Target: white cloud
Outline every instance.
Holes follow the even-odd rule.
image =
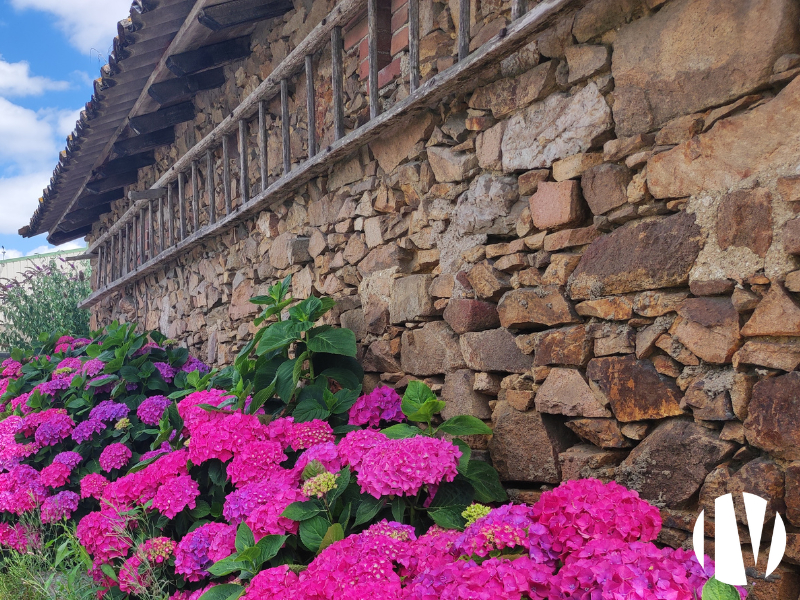
[[[0,226],[0,234],[16,234],[19,229],[28,224],[38,204],[38,199],[49,182],[52,171],[40,171],[32,173],[0,178]]]
[[[31,256],[48,253],[56,251],[61,251],[82,249],[86,247],[86,243],[71,241],[59,246],[41,245],[26,253],[26,256]]]
[[[113,38],[116,34],[116,23],[129,16],[131,0],[11,0],[11,5],[18,9],[32,9],[47,12],[55,16],[58,28],[62,30],[72,45],[82,53],[89,54],[93,49],[104,56],[110,53]]]
[[[19,164],[23,164],[31,160],[38,162],[45,161],[54,163],[58,152],[54,135],[54,129],[51,121],[54,114],[47,112],[40,114],[35,111],[22,107],[0,97],[0,139],[5,140],[0,146],[0,162],[7,161]]]
[[[46,77],[31,75],[29,62],[23,61],[13,63],[5,62],[0,55],[0,96],[17,96],[40,95],[47,91],[58,91],[68,89],[70,85],[67,81],[54,81]]]
[[[3,247],[0,247],[0,259],[4,260],[9,259],[21,258],[23,255],[23,253],[17,250],[13,249],[7,250]]]

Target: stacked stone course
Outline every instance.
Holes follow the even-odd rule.
[[[622,482],[664,509],[663,543],[688,546],[695,515],[722,493],[747,491],[770,498],[770,508],[785,515],[789,531],[786,561],[800,565],[800,264],[800,6],[796,0],[593,0],[563,18],[458,95],[409,121],[298,191],[293,200],[214,239],[94,309],[95,323],[134,319],[179,340],[214,364],[228,364],[253,333],[250,297],[290,274],[294,296],[331,295],[340,300],[328,322],[355,330],[368,389],[385,383],[402,389],[413,378],[423,379],[448,402],[448,412],[473,414],[494,426],[492,440],[473,439],[474,451],[490,458],[520,499],[529,498],[539,486],[587,476]],[[252,57],[230,68],[226,88],[197,95],[198,115],[156,166],[139,172],[142,190],[227,114],[332,7],[319,0],[256,32]],[[458,4],[422,0],[421,51],[423,79],[453,64]],[[407,96],[404,4],[391,4],[393,38],[380,94],[384,108]],[[366,121],[368,106],[357,22],[348,29],[345,92],[348,130]],[[510,22],[510,3],[497,0],[472,1],[473,50]],[[750,597],[797,599],[800,579],[790,567],[781,567],[781,580],[756,584]],[[293,158],[305,156],[304,83],[292,95]],[[322,55],[317,68],[317,107],[330,105],[330,57]],[[280,176],[279,119],[272,123],[269,161],[273,178]],[[331,117],[320,107],[320,146],[332,141]],[[92,235],[99,235],[126,207],[119,206]]]

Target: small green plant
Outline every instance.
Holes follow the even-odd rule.
[[[740,600],[740,595],[738,590],[734,586],[721,582],[714,577],[712,577],[704,584],[702,592],[702,600]]]
[[[78,309],[78,303],[90,295],[91,289],[89,278],[71,263],[64,261],[62,266],[51,260],[48,266],[35,268],[25,272],[21,280],[0,280],[0,314],[2,322],[0,326],[0,350],[9,350],[13,347],[30,348],[39,338],[40,334],[57,328],[65,330],[78,337],[86,337],[89,332],[90,311]]]

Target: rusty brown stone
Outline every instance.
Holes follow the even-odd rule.
[[[593,417],[610,417],[611,413],[601,402],[593,392],[579,371],[575,369],[559,368],[553,368],[538,391],[535,399],[536,409],[542,412],[570,416]]]
[[[514,409],[521,411],[526,411],[534,407],[534,398],[535,392],[530,390],[525,390],[503,389],[498,393],[498,400],[508,402]]]
[[[571,226],[579,223],[583,215],[580,193],[580,184],[576,181],[569,180],[558,182],[551,182],[543,181],[539,182],[537,190],[530,198],[530,209],[534,226],[538,229],[557,229]]]
[[[581,438],[601,448],[626,448],[632,445],[631,441],[624,437],[620,428],[619,422],[612,418],[579,418],[567,421],[566,425]]]
[[[633,136],[620,138],[607,141],[604,145],[604,160],[607,162],[617,162],[629,156],[642,150],[642,149],[653,145],[655,136],[654,134],[637,134]]]
[[[606,163],[586,170],[581,177],[581,185],[584,197],[591,211],[595,215],[603,214],[627,203],[627,189],[633,175],[626,166]]]
[[[363,361],[364,370],[368,372],[376,372],[380,373],[385,372],[395,373],[403,370],[400,363],[400,338],[396,338],[391,340],[377,340],[370,345],[365,354]]]
[[[569,75],[568,82],[572,85],[602,71],[610,66],[611,62],[611,56],[608,48],[601,45],[589,45],[582,44],[569,46],[565,48],[565,53],[569,69]]]
[[[547,235],[544,241],[544,247],[545,251],[552,252],[574,247],[587,245],[600,237],[601,232],[593,225],[581,228],[569,229],[563,230]]]
[[[610,404],[615,417],[620,421],[627,422],[668,417],[683,414],[680,405],[680,392],[672,381],[658,374],[650,361],[639,361],[633,355],[596,358],[590,361],[587,367],[587,376]]]
[[[579,322],[579,318],[563,290],[558,286],[541,286],[533,288],[522,288],[510,291],[503,295],[498,305],[498,309],[501,325],[506,328],[528,329],[545,326],[550,327],[557,325]]]
[[[695,379],[685,392],[683,402],[687,405],[692,407],[692,412],[696,420],[713,421],[727,421],[735,419],[729,390],[733,383],[734,371],[711,371]]]
[[[510,280],[508,275],[496,269],[485,260],[473,266],[466,276],[473,289],[478,297],[489,300],[499,300],[504,293],[511,289]]]
[[[500,323],[496,305],[484,301],[469,299],[451,299],[444,311],[443,318],[458,335],[471,331],[481,331],[498,327]]]
[[[504,328],[499,328],[485,331],[464,333],[460,338],[461,352],[468,367],[476,371],[509,372],[524,373],[532,367],[532,358],[521,351],[515,342],[514,335]]]
[[[705,123],[702,114],[694,114],[676,117],[665,123],[656,135],[655,139],[655,143],[659,145],[672,145],[679,144],[691,138],[702,131]]]
[[[586,478],[613,479],[614,468],[625,458],[626,452],[619,450],[604,450],[589,444],[579,444],[570,448],[559,455],[559,462],[561,467],[562,477],[564,481]]]
[[[519,412],[506,402],[499,402],[493,416],[495,423],[493,435],[489,445],[492,462],[503,481],[519,481],[538,482],[556,484],[561,482],[561,476],[558,455],[572,445],[574,438],[572,433],[555,417],[534,411]]]
[[[749,340],[733,355],[733,363],[735,367],[742,365],[753,365],[786,371],[794,371],[800,364],[800,338],[785,338],[781,340]]]
[[[736,444],[720,440],[716,433],[690,420],[680,419],[670,419],[657,426],[654,431],[635,447],[617,470],[617,482],[638,491],[643,498],[660,507],[679,508],[684,507],[697,492],[712,469],[735,452]]]
[[[440,314],[434,307],[433,298],[428,291],[435,276],[432,275],[408,275],[394,280],[394,285],[389,306],[390,320],[393,324],[422,320]]]
[[[633,309],[636,313],[646,317],[659,317],[678,310],[688,296],[687,292],[646,291],[636,295],[633,304]]]
[[[518,345],[525,344],[524,350],[534,352],[534,366],[556,365],[585,366],[592,357],[593,343],[584,325],[555,329],[526,336],[517,336]]]
[[[800,462],[792,462],[786,465],[785,472],[785,492],[786,514],[787,519],[793,526],[800,526]]]
[[[603,162],[603,154],[594,152],[596,153],[581,153],[566,157],[560,160],[556,161],[552,164],[552,176],[555,181],[559,182],[580,177],[586,170],[599,165]]]
[[[690,271],[700,251],[701,237],[700,227],[696,224],[694,216],[683,211],[672,216],[641,222],[629,223],[598,239],[587,248],[577,269],[573,273],[568,287],[571,298],[584,300],[599,296],[614,295],[643,290],[679,286],[687,283]]]
[[[772,242],[772,196],[768,189],[762,188],[756,188],[747,190],[738,190],[725,195],[720,202],[717,213],[716,229],[718,244],[723,251],[731,247],[741,247],[748,248],[764,259]]]
[[[580,261],[580,255],[574,254],[561,253],[550,256],[550,263],[539,281],[536,285],[565,285],[569,277]]]
[[[526,172],[520,175],[518,179],[519,190],[520,196],[528,196],[534,194],[537,190],[540,182],[547,180],[550,174],[549,169],[538,169]]]
[[[491,411],[489,407],[489,397],[474,390],[475,373],[468,369],[459,369],[446,374],[441,397],[447,403],[441,414],[445,420],[458,415],[465,414],[481,419],[491,419]]]
[[[419,376],[425,376],[445,373],[453,370],[467,368],[458,341],[458,337],[444,321],[434,321],[426,324],[420,329],[405,331],[402,336],[401,357],[402,371]]]
[[[692,298],[684,301],[677,312],[682,318],[673,332],[673,337],[700,358],[708,362],[720,364],[729,362],[740,344],[739,325],[739,314],[733,306],[729,298]]]
[[[756,308],[753,314],[742,329],[742,336],[795,336],[800,335],[800,307],[779,282],[773,282],[768,291]]]
[[[781,238],[783,245],[784,251],[792,255],[796,255],[800,254],[800,219],[794,219],[787,222],[782,229]]]
[[[628,297],[620,296],[603,298],[595,300],[589,300],[582,302],[575,306],[576,311],[580,316],[595,317],[606,320],[627,320],[631,318],[633,314],[633,301]]]
[[[765,520],[773,519],[776,511],[784,512],[786,507],[784,500],[785,487],[783,470],[773,461],[767,458],[758,458],[745,464],[741,469],[731,476],[728,486],[728,492],[733,494],[734,503],[738,520],[747,526],[746,512],[741,494],[745,492],[756,495],[767,501]]]
[[[762,449],[775,457],[790,460],[800,460],[800,372],[792,372],[787,374],[762,380],[754,385],[750,402],[748,406],[748,415],[744,423],[747,440],[752,445]]]
[[[388,269],[397,266],[400,272],[406,272],[410,266],[413,258],[413,253],[399,246],[395,243],[390,243],[375,248],[367,254],[365,258],[358,264],[358,270],[362,276],[366,276],[378,271]]]
[[[659,354],[652,357],[651,360],[658,373],[671,377],[676,378],[682,373],[682,365],[669,356]]]

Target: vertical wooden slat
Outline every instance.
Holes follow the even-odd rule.
[[[283,151],[283,165],[285,174],[290,172],[291,168],[290,125],[289,119],[288,92],[288,81],[285,79],[281,79],[281,107]]]
[[[159,235],[158,234],[159,242],[159,254],[165,250],[165,223],[164,216],[165,208],[164,210],[165,199],[162,197],[157,200],[158,204],[158,213]]]
[[[240,174],[240,192],[241,204],[246,204],[249,200],[249,192],[248,153],[247,144],[248,124],[246,120],[240,118],[239,123],[239,148],[240,162],[239,166]]]
[[[266,190],[268,186],[268,146],[267,142],[266,105],[266,101],[259,101],[258,123],[259,145],[260,172],[261,180],[261,188],[262,192]]]
[[[102,244],[98,249],[98,254],[96,268],[96,275],[97,288],[103,287],[103,273],[104,247]]]
[[[153,204],[153,200],[148,201],[148,257],[151,259],[156,256],[155,247],[155,238],[154,234],[155,230],[155,220],[156,216]]]
[[[458,35],[458,62],[463,61],[469,54],[470,32],[470,0],[459,0],[459,12]]]
[[[232,207],[231,190],[230,154],[229,143],[229,139],[226,134],[223,138],[223,180],[225,200],[225,205],[226,215],[230,215]]]
[[[198,171],[199,165],[197,160],[192,162],[191,178],[192,176],[192,194],[193,192],[192,201],[193,223],[193,232],[196,232],[199,228],[199,182]]]
[[[420,84],[420,70],[419,47],[420,38],[419,29],[419,0],[408,0],[408,16],[409,22],[408,26],[409,42],[409,67],[410,91],[413,92],[419,88]]]
[[[343,64],[342,53],[343,46],[342,39],[342,27],[336,26],[331,30],[332,72],[332,87],[334,119],[334,132],[336,141],[344,136]]]
[[[315,156],[317,152],[316,127],[315,96],[313,76],[313,56],[309,54],[305,56],[305,66],[307,103],[308,133],[308,154],[309,158]]]
[[[115,266],[116,268],[115,261],[115,245],[116,235],[112,235],[110,239],[110,280],[113,282],[115,279]]]
[[[377,0],[368,0],[368,88],[370,112],[370,118],[374,119],[378,116],[380,111],[378,93],[378,46],[377,42],[378,30],[378,17]]]
[[[124,270],[125,274],[129,273],[131,269],[130,261],[131,253],[131,244],[130,227],[130,223],[126,223],[124,228],[125,234],[125,266]]]
[[[175,235],[174,216],[173,184],[169,183],[167,189],[167,227],[170,241],[170,245],[174,246],[176,243]]]
[[[526,5],[525,0],[512,0],[512,4],[511,13],[512,20],[516,20],[520,18],[526,11]]]
[[[178,206],[180,230],[180,240],[187,238],[187,226],[185,205],[186,201],[185,192],[184,174],[179,172],[177,176],[178,184]]]
[[[209,149],[206,153],[206,167],[207,171],[206,180],[207,196],[209,216],[209,223],[212,224],[216,222],[215,180],[215,168],[213,156],[213,152]]]
[[[139,256],[139,264],[143,264],[146,262],[145,227],[145,209],[141,207],[139,218],[140,249]]]

